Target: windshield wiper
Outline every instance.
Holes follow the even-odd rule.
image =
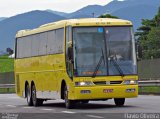
[[[114,58],[115,57],[111,57],[110,61],[112,61],[114,65],[119,72],[121,76],[124,76],[124,74],[122,70],[119,65]]]
[[[101,56],[99,61],[96,67],[92,76],[94,79],[96,77],[97,73],[98,70],[102,62],[103,59],[104,63],[105,66],[105,63],[103,50],[101,47],[102,56]]]

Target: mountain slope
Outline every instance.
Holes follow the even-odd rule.
[[[80,18],[81,17],[82,18],[89,17],[93,17],[93,12],[95,16],[96,17],[101,14],[105,13],[107,11],[106,8],[102,7],[104,6],[96,5],[90,5],[88,6],[87,6],[79,10],[68,15],[68,18],[74,18],[78,16]]]
[[[131,20],[133,22],[135,30],[136,29],[141,25],[141,20],[144,19],[152,19],[156,13],[157,12],[157,8],[155,6],[147,5],[136,5],[134,6],[128,7],[120,9],[112,13],[112,15],[118,16],[119,18]]]
[[[66,17],[69,13],[67,13],[56,11],[51,10],[47,9],[49,10],[44,10],[46,11],[60,16]]]
[[[68,14],[67,15],[68,18],[74,18],[78,16],[78,18],[91,17],[93,17],[93,12],[95,16],[96,17],[102,15],[100,14],[108,13],[112,14],[112,13],[116,12],[121,9],[126,8],[128,8],[140,5],[148,6],[152,6],[151,9],[152,11],[152,7],[158,8],[160,5],[160,0],[151,0],[153,1],[149,0],[127,0],[121,1],[117,0],[113,0],[113,1],[104,6],[98,5],[89,5],[76,11],[72,13]],[[132,14],[127,14],[130,16],[132,16]],[[142,13],[142,17],[143,19],[143,15]],[[150,9],[149,7],[146,8]],[[129,8],[128,10],[130,10]],[[150,15],[150,12],[149,13]]]
[[[40,11],[36,10],[38,11],[33,11],[26,13],[17,15],[4,20],[0,22],[0,50],[4,50],[8,47],[14,48],[14,41],[16,32],[23,29],[32,29],[38,27],[43,24],[50,23],[48,22],[53,22],[58,20],[65,19],[64,17],[51,13],[44,11]]]
[[[108,4],[104,6],[110,13],[112,13],[120,9],[125,8],[126,8],[139,5],[149,5],[157,7],[160,6],[160,0],[126,0],[122,1],[114,0]]]
[[[141,24],[141,19],[149,19],[153,18],[153,17],[156,13],[156,12],[160,6],[160,0],[126,0],[122,1],[116,0],[114,0],[108,4],[104,6],[96,5],[90,5],[83,8],[79,10],[68,15],[70,19],[71,18],[80,18],[93,17],[92,13],[96,14],[95,15],[95,17],[100,16],[102,14],[109,13],[113,15],[118,16],[120,18],[129,20],[133,22],[134,24],[134,28],[137,29]]]
[[[5,17],[0,17],[0,21],[4,20],[5,19],[7,18]]]

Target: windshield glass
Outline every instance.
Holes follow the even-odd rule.
[[[104,31],[103,27],[101,28],[94,27],[92,28],[74,28],[74,34],[73,34],[75,50],[74,54],[75,58],[75,65],[74,65],[77,72],[76,72],[78,76],[92,76],[97,66],[101,59],[102,55],[104,55],[103,51],[105,51],[105,42]],[[96,71],[96,75],[107,75],[107,70],[105,64],[105,58],[103,58],[100,65],[98,70]]]
[[[136,59],[135,54],[134,41],[132,29],[131,27],[80,27],[76,27],[78,28],[73,28],[74,56],[74,67],[76,76],[92,76],[96,74],[96,76],[113,75],[126,75],[135,74],[137,73],[136,68]]]
[[[118,66],[122,73],[126,75],[127,74],[136,74],[136,64],[134,44],[133,35],[132,29],[129,27],[107,27],[105,28],[106,34],[106,40],[108,55],[108,63],[109,75],[119,75],[120,73],[120,71],[118,70]],[[116,66],[115,64],[116,62]]]

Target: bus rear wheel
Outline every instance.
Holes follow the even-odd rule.
[[[125,98],[115,98],[114,101],[117,107],[118,106],[123,106],[125,102]]]
[[[28,106],[33,106],[32,97],[31,99],[31,94],[30,89],[28,84],[26,87],[26,97]]]
[[[64,94],[63,92],[64,95],[65,105],[67,109],[71,109],[75,107],[75,101],[73,100],[69,100],[68,97],[68,92],[66,84],[64,88]]]
[[[39,106],[43,105],[43,101],[45,100],[39,99],[37,98],[36,93],[36,89],[35,85],[32,85],[32,89],[31,87],[32,91],[32,101],[34,106],[37,107],[35,106]]]

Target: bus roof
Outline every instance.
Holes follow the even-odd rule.
[[[63,20],[59,21],[46,24],[43,25],[35,29],[30,30],[30,29],[23,30],[19,31],[18,32],[16,35],[17,39],[19,37],[22,37],[35,34],[48,31],[55,29],[62,28],[65,26],[71,26],[75,27],[82,26],[130,26],[133,24],[130,21],[126,20],[119,19],[105,18],[85,18],[81,19],[75,19]]]

